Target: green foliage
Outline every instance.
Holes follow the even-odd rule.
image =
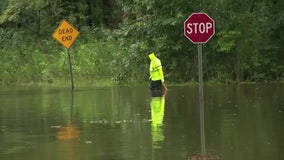
[[[217,51],[223,53],[221,52],[227,53],[231,53],[236,46],[237,45],[236,43],[236,39],[237,41],[241,34],[241,33],[237,31],[220,31],[222,32],[218,32],[216,36],[218,36],[218,47]]]
[[[3,0],[5,1],[1,2],[1,9],[0,24],[6,23],[9,22],[17,22],[19,18],[20,10],[21,6],[23,3],[21,1],[19,2],[15,0]]]
[[[162,61],[166,79],[178,83],[197,81],[197,47],[189,42],[183,35],[183,22],[193,12],[206,12],[215,20],[216,34],[208,43],[203,45],[203,60],[204,78],[208,81],[219,81],[227,83],[234,81],[246,81],[279,80],[283,79],[284,67],[283,47],[284,41],[283,19],[284,14],[280,0],[271,1],[267,0],[253,1],[244,0],[240,1],[223,0],[211,1],[188,1],[184,0],[174,1],[166,0],[162,3],[150,0],[139,1],[135,0],[116,0],[100,0],[96,1],[88,0],[69,1],[63,0],[25,0],[21,1],[11,0],[2,0],[0,7],[0,70],[0,80],[1,84],[12,83],[46,82],[52,83],[58,80],[69,80],[69,74],[66,50],[50,36],[64,17],[80,30],[80,35],[70,50],[74,76],[81,77],[92,83],[105,80],[120,83],[146,82],[148,78],[148,67],[149,61],[145,53],[150,50],[154,51]]]

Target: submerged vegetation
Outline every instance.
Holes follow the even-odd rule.
[[[127,1],[121,0],[80,0],[76,1],[58,0],[2,0],[0,7],[0,84],[25,84],[34,83],[55,84],[68,83],[69,73],[66,49],[56,42],[51,36],[62,19],[66,19],[70,22],[80,31],[80,35],[70,50],[73,72],[76,83],[97,84],[127,84],[147,82],[148,78],[148,60],[145,53],[150,49],[155,51],[163,63],[166,80],[177,84],[198,81],[197,68],[197,46],[192,44],[183,34],[183,22],[192,12],[206,12],[215,20],[216,32],[214,36],[208,43],[203,45],[203,69],[205,81],[226,83],[251,81],[274,81],[283,80],[284,76],[284,19],[283,2],[279,0],[262,0],[258,1],[244,0],[240,1],[235,0],[199,1],[190,1],[184,0],[174,1],[166,0],[161,3],[149,0],[138,1],[134,0]]]

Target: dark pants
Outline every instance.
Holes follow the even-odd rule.
[[[162,89],[162,84],[161,80],[156,80],[158,81],[151,81],[150,86],[150,90],[153,91],[158,91]]]
[[[150,86],[151,96],[154,97],[161,97],[162,95],[162,84],[161,80],[157,80],[159,81],[151,81]]]

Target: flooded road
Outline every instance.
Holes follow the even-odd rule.
[[[69,89],[43,88],[9,88],[1,87],[0,95],[0,160],[82,160],[87,159],[104,160],[194,160],[200,157],[201,150],[200,133],[200,124],[198,96],[198,87],[169,87],[168,95],[152,97],[147,87],[123,87],[101,88],[75,88],[73,95]],[[206,146],[206,152],[209,156],[225,160],[265,160],[269,159],[278,160],[284,160],[284,137],[284,84],[251,84],[249,85],[232,85],[210,86],[204,87],[204,114]]]

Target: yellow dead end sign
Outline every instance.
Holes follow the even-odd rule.
[[[75,41],[79,34],[79,31],[75,28],[67,21],[64,19],[63,19],[58,27],[52,35],[53,37],[67,49],[68,58],[69,68],[71,84],[72,91],[74,89],[74,85],[72,69],[70,54],[69,48],[71,47],[74,41]]]
[[[79,31],[74,27],[67,21],[64,19],[63,19],[58,27],[55,31],[52,36],[60,43],[65,47],[68,49],[72,46],[73,42],[75,41],[79,34]]]

